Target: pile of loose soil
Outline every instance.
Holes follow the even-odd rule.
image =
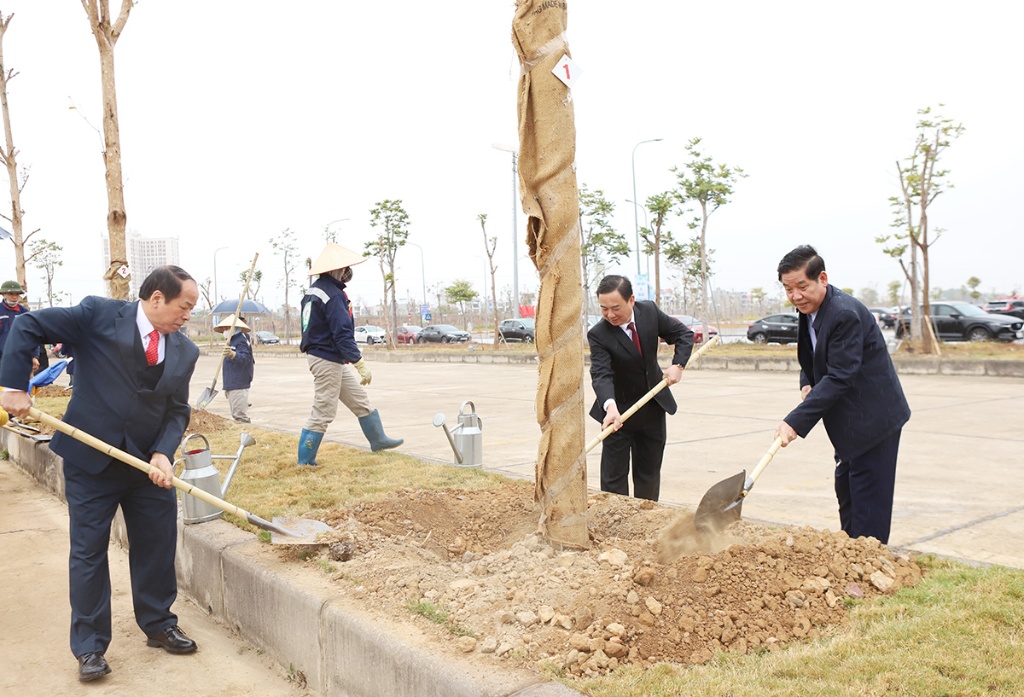
[[[532,484],[514,481],[492,490],[397,491],[386,500],[334,511],[324,518],[338,532],[318,563],[333,559],[335,581],[346,585],[374,611],[405,621],[413,620],[456,650],[527,665],[550,664],[573,675],[600,675],[627,664],[645,666],[664,661],[683,664],[703,664],[717,651],[775,650],[846,622],[846,599],[875,597],[918,582],[922,571],[912,559],[892,552],[873,538],[850,539],[845,533],[810,529],[774,528],[741,521],[716,538],[701,540],[702,549],[666,564],[658,563],[659,533],[686,513],[640,500],[606,494],[590,496],[588,516],[592,547],[584,551],[555,550],[536,531]],[[434,623],[409,609],[413,605],[447,614],[435,614]]]

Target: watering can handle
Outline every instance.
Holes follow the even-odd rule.
[[[184,457],[187,454],[186,447],[189,441],[193,438],[197,437],[202,438],[205,444],[205,450],[210,450],[210,445],[208,439],[204,435],[197,433],[193,433],[188,436],[182,441],[181,448],[181,452]]]

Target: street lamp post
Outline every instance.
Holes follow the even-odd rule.
[[[518,241],[517,234],[518,224],[517,220],[518,198],[517,194],[518,162],[518,150],[507,146],[492,144],[493,148],[511,153],[512,159],[512,211],[513,267],[513,317],[521,318],[518,273]],[[498,302],[494,298],[496,307]]]
[[[213,256],[213,268],[214,297],[214,306],[220,301],[219,297],[219,293],[217,287],[217,268],[216,261],[217,253],[222,250],[229,248],[227,246],[216,249]]]
[[[421,258],[421,274],[423,298],[423,306],[427,308],[427,300],[425,280],[425,263],[423,249],[418,244],[410,242],[405,243],[417,248],[419,250]],[[420,319],[421,317],[421,327],[423,320],[423,311],[421,306]]]
[[[635,153],[637,148],[644,143],[658,142],[664,139],[656,138],[638,142],[633,148],[631,160],[632,160],[633,199],[634,203],[637,197],[636,192],[635,159]],[[641,274],[640,261],[640,254],[641,256],[639,233],[638,216],[635,208],[634,213],[637,256],[637,274]]]
[[[635,201],[630,199],[626,199],[626,202],[631,203],[638,208],[644,212],[645,218],[645,228],[649,228],[649,221],[646,208],[641,205]]]
[[[326,238],[328,242],[335,241],[331,239],[329,230],[331,225],[338,223],[348,221],[352,218],[345,218],[332,221],[326,224],[324,228]]]

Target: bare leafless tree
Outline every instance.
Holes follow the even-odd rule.
[[[114,47],[124,28],[133,5],[133,0],[122,0],[119,16],[112,22],[108,0],[81,0],[99,51],[101,70],[104,143],[103,157],[105,166],[108,203],[107,221],[109,242],[110,264],[102,276],[108,283],[108,293],[111,298],[128,299],[130,284],[125,234],[127,221],[124,200],[122,167],[114,65]],[[128,271],[124,274],[122,267]]]
[[[34,230],[26,235],[23,232],[23,220],[24,212],[21,206],[21,194],[28,180],[28,171],[19,172],[16,159],[18,151],[14,144],[9,109],[7,85],[18,73],[13,69],[7,69],[3,51],[3,39],[13,17],[13,13],[5,17],[0,12],[0,105],[2,111],[5,139],[5,146],[0,148],[0,160],[7,169],[11,200],[11,215],[0,214],[6,220],[12,225],[11,237],[15,250],[15,273],[20,284],[27,289],[25,247],[29,240],[39,229]]]

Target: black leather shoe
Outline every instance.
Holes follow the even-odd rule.
[[[148,635],[147,646],[154,647],[160,647],[173,654],[187,654],[196,651],[197,647],[196,642],[187,637],[178,626],[172,626],[161,632],[152,635]]]
[[[79,680],[82,682],[87,682],[95,680],[109,674],[111,670],[102,653],[90,652],[82,655],[78,657],[79,663]]]

